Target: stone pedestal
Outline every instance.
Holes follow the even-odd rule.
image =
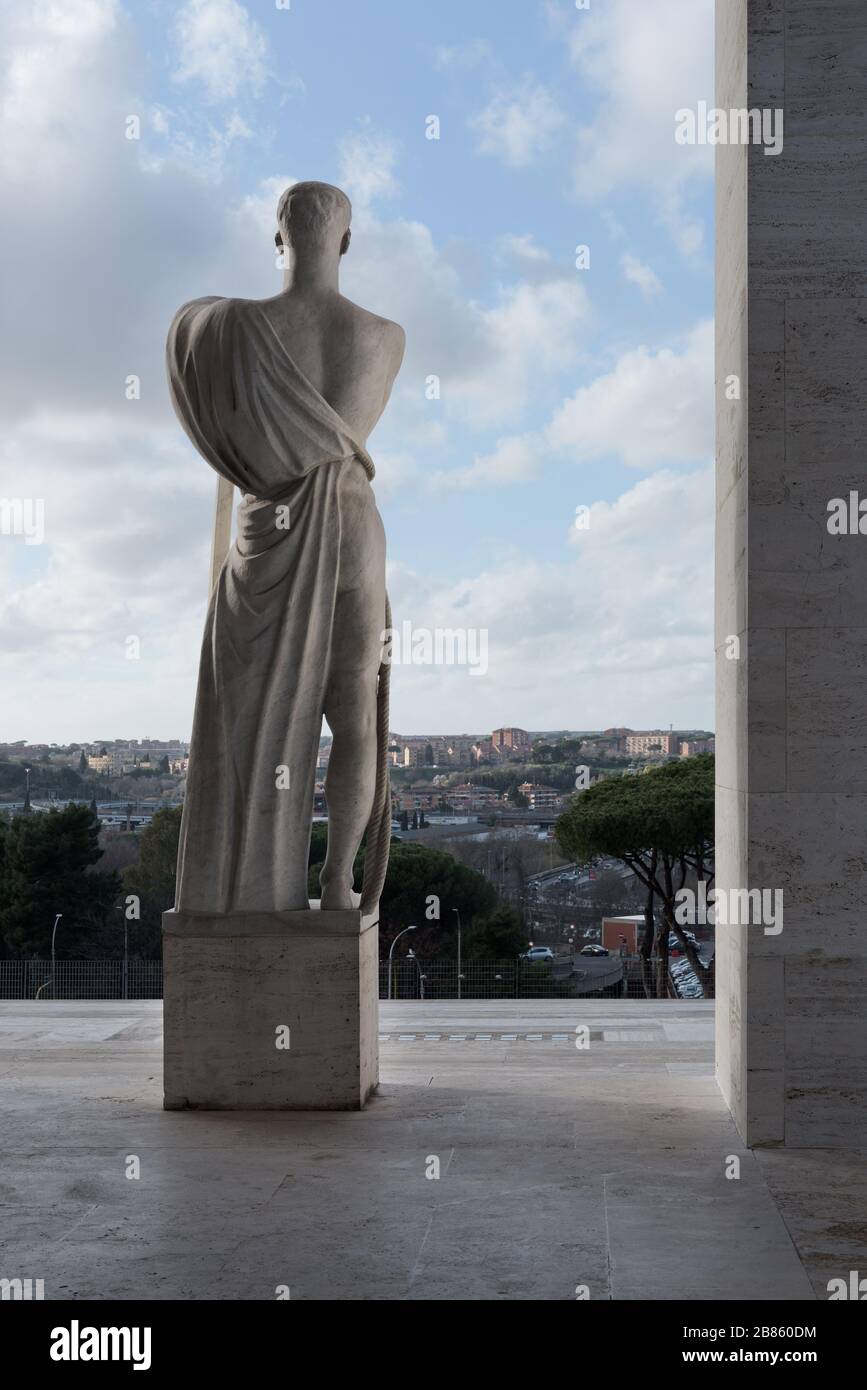
[[[320,911],[315,903],[309,911],[218,916],[169,911],[163,915],[164,957],[164,1104],[166,1109],[361,1109],[378,1084],[378,918],[357,911]]]

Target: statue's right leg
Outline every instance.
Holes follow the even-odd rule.
[[[352,477],[343,500],[345,530],[341,554],[341,583],[337,596],[331,647],[332,654],[323,710],[333,737],[325,785],[328,814],[327,856],[320,875],[322,909],[352,909],[353,863],[371,814],[375,792],[377,755],[377,681],[382,652],[385,605],[385,536],[367,479],[362,476],[360,486]]]
[[[320,876],[322,908],[349,909],[355,905],[352,898],[353,862],[371,814],[375,792],[377,747],[377,679],[381,656],[382,608],[377,608],[373,632],[370,628],[370,606],[363,601],[362,591],[353,591],[338,600],[335,628],[335,647],[343,653],[333,665],[326,693],[325,714],[333,739],[325,781],[328,816],[328,851]]]

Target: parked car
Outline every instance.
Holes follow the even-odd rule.
[[[607,956],[610,954],[608,949],[596,944],[591,944],[583,947],[580,953],[581,955],[598,957],[603,956]]]
[[[532,962],[537,962],[550,961],[554,959],[554,951],[549,947],[533,946],[524,954],[523,959]]]
[[[685,938],[697,949],[699,944],[693,932],[684,928],[683,933]],[[679,941],[674,932],[669,932],[669,949],[681,949]]]

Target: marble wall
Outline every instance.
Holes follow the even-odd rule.
[[[717,886],[783,889],[784,927],[779,935],[766,934],[761,925],[717,928],[718,1077],[742,1134],[750,1144],[844,1145],[867,1137],[867,534],[830,535],[827,503],[855,491],[867,497],[867,4],[860,0],[717,0],[717,108],[776,107],[784,111],[784,151],[771,157],[759,146],[717,147]],[[724,383],[734,373],[742,378],[742,400],[726,400]]]

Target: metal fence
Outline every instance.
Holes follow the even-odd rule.
[[[547,962],[529,962],[522,958],[496,961],[472,960],[462,962],[459,979],[458,962],[453,959],[424,960],[413,958],[393,961],[390,970],[387,962],[380,962],[379,989],[381,999],[468,999],[617,998],[646,999],[640,956],[612,953],[603,957],[561,956]],[[702,998],[701,987],[693,974],[684,975],[679,972],[668,977],[668,997]],[[652,978],[655,983],[656,963],[654,958],[651,963]]]
[[[414,957],[379,963],[379,994],[381,999],[446,999],[641,998],[646,998],[639,957],[613,955],[597,958],[563,956],[541,963],[520,959],[462,961],[459,973],[456,959],[421,960]],[[49,960],[0,960],[0,999],[35,1000],[161,1000],[163,993],[163,970],[162,961],[120,960],[64,960],[53,963]],[[669,986],[670,997],[700,998],[700,989],[694,977],[675,971]]]
[[[563,976],[555,976],[549,964],[537,964],[514,958],[499,961],[473,960],[462,962],[459,977],[457,960],[451,959],[423,960],[414,958],[393,961],[390,972],[388,962],[380,962],[379,987],[380,999],[454,999],[559,998],[574,997],[571,983]]]
[[[57,960],[52,967],[52,960],[0,960],[0,999],[86,1000],[161,999],[163,992],[163,967],[161,961],[130,960],[126,963],[121,959]]]

